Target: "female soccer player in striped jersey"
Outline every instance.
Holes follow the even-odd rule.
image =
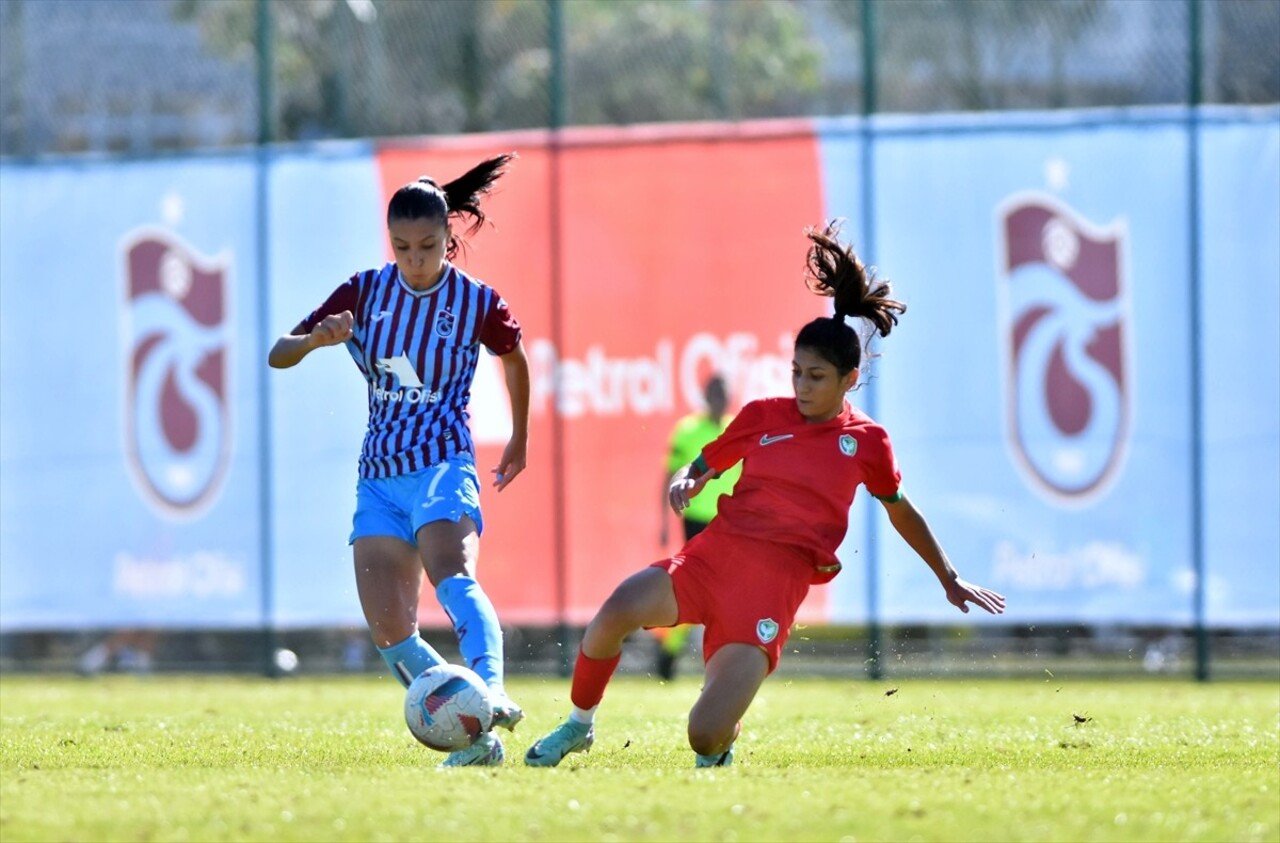
[[[268,363],[275,368],[293,367],[314,349],[343,343],[368,383],[369,420],[360,459],[352,537],[357,592],[374,641],[395,677],[406,687],[422,671],[445,660],[418,635],[417,612],[424,571],[455,629],[463,659],[489,684],[495,704],[495,724],[512,730],[524,713],[504,692],[502,634],[494,608],[476,580],[481,517],[474,447],[467,419],[471,387],[482,346],[501,359],[512,412],[512,435],[494,472],[494,485],[500,493],[526,466],[530,381],[520,326],[498,293],[452,264],[460,243],[452,223],[463,216],[471,219],[470,234],[486,220],[479,204],[514,155],[504,154],[486,160],[444,186],[427,177],[399,188],[389,202],[386,221],[395,261],[354,275],[271,349]],[[444,766],[501,765],[504,753],[498,736],[488,732],[478,743],[445,759]]]
[[[834,316],[818,318],[804,326],[796,338],[792,368],[793,397],[750,401],[717,439],[673,478],[669,488],[670,505],[679,514],[710,480],[741,461],[743,471],[731,494],[720,499],[718,516],[677,554],[629,577],[614,590],[586,629],[572,678],[570,718],[529,749],[524,760],[531,766],[555,767],[568,753],[588,750],[594,738],[593,717],[619,660],[623,639],[639,628],[704,623],[705,682],[688,720],[688,739],[700,766],[730,765],[741,720],[766,677],[775,670],[796,612],[812,584],[829,582],[841,568],[834,553],[845,535],[849,508],[859,484],[883,503],[892,525],[938,577],[948,601],[967,613],[969,602],[995,615],[1004,611],[1004,596],[961,580],[921,514],[905,495],[886,430],[844,399],[858,379],[862,350],[859,336],[846,317],[865,317],[883,337],[888,335],[906,306],[890,297],[889,283],[872,280],[852,250],[839,241],[834,222],[821,231],[810,230],[806,281],[812,291],[834,298]]]

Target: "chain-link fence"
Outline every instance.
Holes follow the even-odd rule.
[[[283,140],[441,134],[540,127],[895,112],[968,111],[1189,103],[1271,103],[1280,101],[1280,2],[1269,0],[0,0],[0,154],[93,151],[146,153]]]

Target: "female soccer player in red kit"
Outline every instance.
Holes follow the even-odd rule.
[[[731,495],[721,498],[718,517],[677,554],[631,576],[617,587],[587,627],[573,674],[570,718],[529,749],[524,760],[531,766],[555,767],[569,753],[588,750],[594,739],[593,717],[619,661],[623,640],[638,628],[704,623],[705,683],[689,715],[688,738],[700,766],[730,765],[740,722],[766,677],[776,668],[796,612],[812,584],[829,582],[841,569],[835,553],[846,532],[848,512],[858,484],[882,502],[895,529],[938,577],[948,601],[966,613],[969,602],[995,615],[1004,612],[1004,596],[960,579],[923,517],[901,490],[900,477],[886,430],[844,399],[858,379],[862,350],[859,335],[845,317],[867,318],[882,336],[888,335],[906,306],[889,297],[890,284],[873,280],[851,249],[837,240],[838,226],[832,222],[822,231],[808,230],[807,284],[815,293],[834,298],[834,316],[818,318],[803,327],[796,339],[792,369],[794,398],[770,398],[747,403],[728,428],[670,482],[670,506],[679,514],[708,481],[741,461],[743,471]]]

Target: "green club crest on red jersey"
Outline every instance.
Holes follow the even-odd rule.
[[[844,455],[851,457],[856,454],[858,445],[857,441],[852,435],[844,434],[839,438],[839,445],[840,449]]]
[[[770,618],[758,620],[756,629],[757,635],[761,643],[767,644],[775,639],[779,631],[779,624]]]

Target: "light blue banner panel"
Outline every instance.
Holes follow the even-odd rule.
[[[823,198],[826,220],[841,220],[842,237],[860,250],[872,238],[871,230],[863,216],[864,192],[863,171],[864,155],[863,133],[865,124],[860,118],[821,120],[817,127],[821,140],[818,145],[822,174]],[[872,558],[870,540],[867,533],[868,507],[878,510],[882,507],[861,489],[850,512],[848,532],[837,554],[845,565],[839,576],[823,587],[830,590],[828,612],[830,621],[841,623],[865,623],[869,616],[868,587],[869,562]],[[862,388],[850,396],[854,404],[870,414],[876,412],[870,389]],[[813,225],[821,225],[825,220],[814,220]]]
[[[254,168],[249,158],[216,158],[0,167],[0,330],[4,344],[0,373],[4,391],[0,446],[0,628],[67,629],[112,625],[189,627],[256,626],[261,620],[259,545],[257,358],[254,246]]]
[[[344,624],[363,627],[364,622],[355,590],[351,550],[348,544],[354,508],[358,458],[367,420],[367,389],[344,347],[320,349],[291,369],[269,371],[272,452],[270,473],[273,508],[274,620],[285,627]],[[270,327],[267,347],[321,304],[333,290],[357,271],[382,264],[387,258],[385,214],[376,162],[365,145],[340,145],[279,157],[272,167],[269,265]]]
[[[870,124],[859,117],[819,120],[815,128],[821,141],[818,146],[822,178],[823,198],[827,220],[841,220],[843,237],[857,248],[864,248],[872,239],[875,220],[864,220],[864,165],[869,159],[863,156],[867,146],[864,142],[865,127]],[[823,220],[814,220],[815,225],[821,224]]]
[[[1231,122],[1209,120],[1202,128],[1201,285],[1200,289],[1204,448],[1203,452],[1207,621],[1214,625],[1259,625],[1280,629],[1280,112],[1273,108],[1236,116]]]
[[[1173,121],[1076,127],[1064,122],[930,126],[903,120],[878,134],[874,154],[874,241],[864,252],[909,308],[869,371],[878,416],[893,437],[907,493],[927,517],[962,576],[1006,593],[1010,602],[1004,621],[1188,622],[1191,607],[1189,312],[1185,130]],[[960,621],[934,577],[881,516],[877,536],[883,613],[888,622]]]

